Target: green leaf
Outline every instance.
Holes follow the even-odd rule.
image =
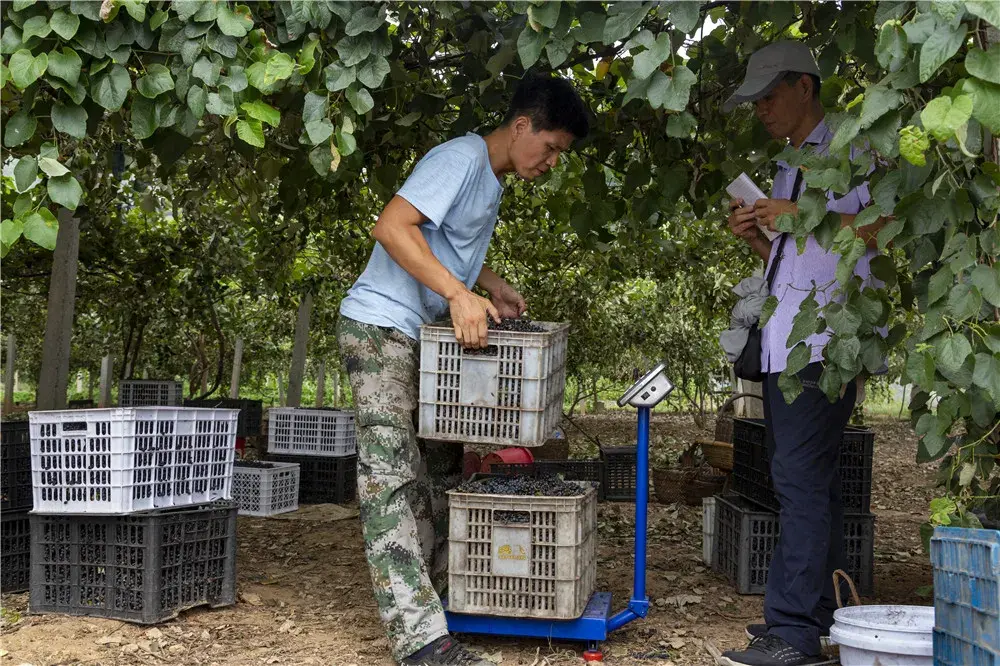
[[[47,71],[50,75],[55,76],[65,81],[71,86],[76,86],[80,77],[82,65],[82,60],[78,54],[72,49],[68,47],[64,47],[61,53],[54,50],[48,54],[48,64]]]
[[[987,52],[977,47],[970,50],[966,57],[965,66],[968,73],[980,79],[996,84],[1000,84],[1000,43],[994,43]]]
[[[851,308],[838,303],[832,303],[825,309],[824,316],[827,323],[835,334],[848,336],[851,335],[856,335],[861,323],[861,317]]]
[[[937,139],[943,142],[953,137],[959,129],[971,118],[973,109],[973,99],[968,95],[960,95],[953,99],[944,95],[931,100],[921,112],[920,117],[925,129]]]
[[[546,57],[552,67],[558,67],[567,59],[573,48],[574,42],[571,37],[566,37],[561,39],[554,39],[548,42],[545,48]]]
[[[903,100],[902,92],[881,86],[869,87],[865,92],[860,118],[861,129],[866,129],[888,112],[899,107]]]
[[[385,77],[390,71],[390,66],[388,62],[384,57],[376,55],[371,55],[360,67],[357,72],[357,80],[365,86],[369,88],[376,88],[380,86]]]
[[[363,115],[374,108],[374,101],[369,91],[363,88],[359,90],[352,87],[346,91],[346,96],[356,113]]]
[[[832,154],[838,153],[849,145],[857,135],[861,128],[861,118],[853,115],[848,115],[838,127],[830,144],[829,151]]]
[[[939,270],[930,278],[928,286],[928,305],[932,305],[948,294],[954,284],[954,275],[949,266],[944,266]]]
[[[79,183],[72,175],[67,174],[62,176],[48,179],[47,189],[50,200],[70,210],[75,210],[78,206],[83,194],[83,190]]]
[[[604,28],[602,41],[606,45],[611,45],[628,37],[642,21],[650,9],[650,4],[630,1],[622,0],[611,5],[608,11],[608,16]]]
[[[550,29],[555,28],[559,18],[561,6],[562,3],[556,2],[549,2],[538,5],[529,5],[528,12],[529,22],[532,21],[540,25]]]
[[[853,376],[845,378],[842,372],[837,366],[828,364],[824,369],[822,374],[818,383],[819,387],[831,401],[835,400],[840,394],[846,379],[853,380]]]
[[[67,41],[73,38],[79,29],[80,24],[80,20],[78,16],[69,12],[64,9],[59,9],[53,13],[49,22],[52,29],[58,36]]]
[[[9,63],[9,68],[13,82],[18,89],[23,90],[29,86],[45,73],[48,65],[48,56],[43,53],[35,57],[26,49],[21,49],[11,56]]]
[[[865,242],[861,238],[855,237],[851,241],[842,245],[838,250],[841,256],[836,269],[836,278],[841,285],[846,285],[853,275],[858,261],[866,253],[867,249]]]
[[[956,320],[965,320],[970,318],[979,312],[981,305],[980,295],[977,290],[967,283],[961,282],[953,287],[948,296],[948,311]]]
[[[1000,307],[1000,273],[995,266],[989,266],[980,264],[974,269],[971,275],[971,281],[978,288],[982,295],[989,303],[995,307]]]
[[[798,376],[787,371],[780,373],[778,380],[778,387],[781,392],[783,397],[787,404],[793,402],[801,395],[803,388],[801,381]]]
[[[214,92],[208,93],[206,103],[206,110],[209,114],[221,116],[229,116],[236,113],[235,99],[232,91],[228,88],[224,86],[220,86],[218,93]]]
[[[328,116],[328,101],[326,95],[310,92],[305,95],[302,119],[304,123],[324,118]]]
[[[228,68],[227,75],[221,76],[219,84],[227,86],[235,93],[243,92],[248,86],[248,80],[244,68],[235,65]]]
[[[126,69],[120,65],[114,63],[112,66],[93,79],[91,83],[91,94],[94,100],[107,111],[117,112],[123,104],[131,87],[131,80]]]
[[[321,176],[327,175],[331,169],[331,153],[327,150],[326,146],[318,146],[310,151],[308,157],[310,163],[316,172]]]
[[[1000,135],[1000,86],[973,78],[965,80],[964,92],[972,95],[974,100],[973,117],[981,123],[996,135]]]
[[[640,79],[647,79],[671,54],[671,42],[668,33],[660,33],[652,44],[644,51],[634,58],[633,65],[633,74]]]
[[[226,4],[220,3],[218,9],[216,21],[221,32],[226,35],[237,38],[242,38],[253,28],[254,22],[250,8],[245,5],[237,5],[232,11]]]
[[[790,332],[786,341],[786,347],[790,347],[812,335],[816,332],[817,322],[816,304],[815,300],[808,299],[802,303],[805,307],[795,314]]]
[[[26,20],[22,26],[22,41],[27,42],[31,37],[36,36],[40,38],[44,38],[48,36],[52,30],[47,17],[43,15],[39,15]]]
[[[335,130],[330,120],[326,118],[320,118],[308,122],[305,126],[306,132],[312,145],[317,145],[328,140]]]
[[[869,373],[874,374],[878,373],[885,365],[887,354],[887,345],[879,336],[867,337],[862,343],[862,356],[863,366]]]
[[[917,462],[928,462],[938,459],[948,451],[950,444],[938,424],[938,419],[934,414],[925,413],[918,420],[915,430],[921,438],[918,447]]]
[[[23,222],[19,220],[4,219],[0,225],[0,254],[0,258],[6,257],[6,253],[10,246],[20,238],[23,230]]]
[[[140,24],[145,21],[145,4],[146,0],[118,0],[119,4],[124,7],[133,20]]]
[[[777,307],[778,303],[777,297],[773,295],[769,295],[763,304],[758,324],[759,329],[763,329],[773,315]]]
[[[35,157],[31,156],[24,156],[18,160],[13,171],[16,191],[22,193],[27,191],[33,187],[38,176],[37,161]]]
[[[920,352],[911,352],[906,359],[906,377],[913,383],[922,388],[929,389],[933,388],[935,381],[935,366],[934,359],[928,354]]]
[[[668,136],[676,138],[687,139],[691,137],[697,127],[697,119],[686,111],[680,114],[674,114],[670,115],[667,122],[666,133]]]
[[[147,98],[143,97],[139,97],[134,100],[131,106],[131,130],[133,135],[140,140],[148,138],[152,136],[158,127],[155,112],[155,104]]]
[[[241,107],[247,114],[250,117],[277,128],[280,122],[280,113],[277,109],[262,101],[257,100],[255,101],[243,103]]]
[[[240,139],[251,145],[259,148],[263,148],[265,144],[262,123],[258,120],[253,119],[251,120],[239,120],[237,123],[237,133]]]
[[[668,10],[668,17],[671,23],[679,30],[690,35],[699,25],[699,3],[680,0],[670,4]]]
[[[51,115],[53,125],[56,130],[78,139],[84,139],[87,135],[86,126],[88,118],[88,114],[82,106],[72,105],[65,105],[60,102],[53,104]]]
[[[147,98],[152,99],[163,93],[174,89],[174,81],[168,68],[160,64],[151,64],[146,67],[146,75],[139,78],[136,82],[136,88],[140,94]]]
[[[975,368],[973,372],[973,383],[989,393],[993,401],[995,406],[1000,406],[1000,360],[994,355],[984,353],[980,353],[975,355]]]
[[[691,70],[682,65],[674,68],[670,82],[669,89],[663,101],[663,108],[670,111],[684,111],[689,101],[691,88],[698,79]]]
[[[899,22],[886,22],[881,28],[876,45],[876,54],[879,64],[884,68],[892,72],[898,71],[905,61],[908,45],[905,32]]]
[[[188,91],[186,100],[187,104],[194,116],[200,120],[204,115],[206,110],[207,94],[204,89],[196,85],[192,85]]]
[[[811,169],[805,172],[804,179],[807,185],[812,188],[817,188],[825,191],[832,191],[839,194],[846,194],[850,189],[850,171],[846,172],[839,168],[827,168],[825,169]]]
[[[324,71],[327,89],[332,92],[336,92],[348,88],[356,79],[356,67],[345,67],[341,62],[335,62],[325,68]]]
[[[349,36],[357,36],[375,31],[383,25],[385,21],[385,15],[384,10],[376,10],[376,8],[371,6],[363,6],[360,10],[353,13],[345,28],[345,33]]]
[[[828,343],[826,349],[829,359],[841,368],[852,373],[856,373],[860,364],[861,346],[860,340],[856,337],[852,336],[835,336]]]
[[[368,35],[361,35],[357,36],[348,36],[341,39],[338,43],[336,47],[337,52],[341,59],[342,65],[346,67],[351,67],[359,64],[365,60],[370,54],[372,50],[372,37]]]
[[[930,35],[921,47],[919,59],[919,83],[924,83],[930,79],[944,63],[954,56],[965,40],[968,27],[964,24],[960,24],[956,29],[939,25]]]
[[[352,134],[341,131],[337,133],[336,138],[337,148],[341,155],[348,156],[354,153],[357,148],[356,138]]]
[[[929,149],[930,143],[926,134],[921,129],[911,125],[902,128],[899,133],[899,142],[900,154],[909,162],[915,166],[920,167],[926,166],[925,151]]]
[[[57,177],[69,173],[69,170],[56,159],[53,157],[43,156],[38,159],[38,166],[45,174],[51,177]]]
[[[526,25],[522,30],[518,38],[517,45],[518,54],[525,69],[528,69],[536,63],[540,57],[544,46],[548,38],[548,33],[544,32],[540,33],[535,31],[531,27]]]
[[[786,372],[796,375],[806,367],[811,361],[811,347],[804,342],[800,342],[790,351],[787,360],[785,373]]]
[[[11,148],[21,145],[32,137],[35,131],[37,124],[36,117],[29,115],[23,108],[8,120],[4,128],[3,145],[9,148]]]
[[[1000,4],[993,0],[966,0],[965,5],[966,9],[971,13],[985,20],[990,23],[995,27],[1000,27]]]
[[[305,75],[312,71],[316,63],[315,53],[319,45],[318,39],[310,39],[302,48],[299,53],[297,59],[299,66],[299,73]]]
[[[155,32],[164,23],[168,20],[169,16],[168,12],[164,10],[157,10],[150,19],[150,29]]]
[[[196,61],[192,69],[192,75],[201,80],[208,86],[216,86],[218,82],[221,71],[221,66],[216,64],[207,57],[203,56]]]
[[[892,287],[897,283],[897,275],[895,265],[891,259],[885,255],[879,254],[871,259],[870,264],[870,268],[873,276],[887,285],[885,286]]]
[[[294,72],[295,68],[295,63],[289,55],[279,52],[274,55],[267,61],[264,74],[264,81],[265,85],[270,84],[290,78]]]
[[[574,36],[577,41],[582,44],[588,44],[602,41],[607,17],[605,13],[589,12],[584,12],[580,17],[580,25],[574,29]]]
[[[24,221],[23,237],[48,250],[55,250],[58,228],[58,222],[48,209],[42,208],[38,211],[30,214]]]
[[[972,352],[972,348],[967,338],[960,334],[951,334],[936,348],[936,357],[939,369],[947,376],[958,374]]]

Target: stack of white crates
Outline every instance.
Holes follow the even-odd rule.
[[[120,408],[38,412],[29,414],[34,511],[31,516],[31,554],[30,607],[32,611],[94,616],[144,623],[163,622],[185,609],[201,605],[219,606],[235,604],[236,505],[231,501],[238,410],[173,407]]]
[[[180,406],[183,398],[183,382],[172,380],[122,380],[119,384],[119,407],[169,406]]]
[[[300,464],[291,463],[256,461],[241,461],[234,464],[233,494],[241,515],[264,517],[295,511],[298,507],[300,472]]]
[[[357,464],[355,418],[353,412],[327,409],[295,408],[271,408],[268,412],[268,460],[277,463],[297,464],[299,468],[298,485],[298,500],[299,504],[322,503],[341,503],[354,499],[356,492],[356,468]]]

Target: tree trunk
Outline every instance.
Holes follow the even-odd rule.
[[[339,407],[341,402],[341,374],[339,369],[334,369],[332,374],[334,391],[333,394],[333,407]]]
[[[16,343],[14,334],[10,334],[8,337],[6,365],[4,381],[4,396],[3,409],[6,414],[12,411],[14,404],[15,376]]]
[[[242,338],[237,338],[235,346],[230,391],[230,399],[237,399],[239,396],[239,389],[243,350],[243,342]]]
[[[111,355],[105,355],[102,360],[100,378],[99,390],[98,407],[109,407],[111,403],[111,393],[112,363],[113,363]]]
[[[51,274],[42,360],[36,396],[36,410],[57,410],[66,408],[68,380],[80,235],[80,220],[71,211],[61,208],[58,213],[59,227]]]
[[[302,390],[309,332],[309,327],[313,298],[311,293],[307,293],[303,298],[298,309],[292,358],[288,387],[287,405],[291,407],[300,407]]]
[[[325,361],[320,361],[317,366],[317,380],[315,405],[318,409],[324,407],[325,397]]]
[[[94,374],[91,368],[87,370],[88,380],[88,400],[93,401],[94,399],[94,387],[95,389]]]
[[[278,392],[279,406],[286,406],[284,387],[282,379],[282,374],[281,376],[280,371],[277,375],[277,382]]]

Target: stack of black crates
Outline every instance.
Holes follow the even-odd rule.
[[[5,421],[0,424],[0,568],[0,589],[3,593],[22,592],[29,590],[31,538],[29,512],[32,508],[31,454],[28,421]]]
[[[733,464],[732,492],[716,496],[714,568],[728,578],[740,594],[763,594],[766,589],[769,566],[779,538],[778,501],[773,488],[767,449],[766,429],[763,420],[735,419],[733,430]],[[875,518],[870,509],[874,433],[871,429],[848,426],[843,434],[839,461],[844,512],[844,549],[847,563],[846,570],[863,596],[874,592],[874,540]]]

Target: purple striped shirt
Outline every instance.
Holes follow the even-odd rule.
[[[834,293],[839,287],[834,275],[841,255],[823,250],[813,235],[809,235],[803,254],[798,254],[795,239],[791,237],[785,243],[782,258],[775,275],[771,293],[778,298],[778,307],[761,332],[762,358],[762,370],[766,373],[780,373],[786,368],[789,351],[787,340],[792,328],[793,320],[801,305],[813,288],[817,289],[815,297],[821,308],[832,300]],[[827,210],[845,214],[857,214],[871,202],[868,183],[865,182],[838,199],[831,191],[827,193],[828,199]],[[783,161],[778,161],[779,169],[774,179],[771,195],[773,199],[791,199],[796,170]],[[818,153],[826,153],[833,134],[822,119],[806,139],[805,143],[815,145]],[[831,335],[828,331],[807,337],[806,342],[811,346],[811,362],[822,361],[823,350]],[[855,272],[867,285],[876,286],[870,274],[870,261],[878,252],[870,249],[858,262]],[[776,255],[779,239],[774,240],[768,265],[768,270]],[[857,149],[852,148],[852,158]]]

